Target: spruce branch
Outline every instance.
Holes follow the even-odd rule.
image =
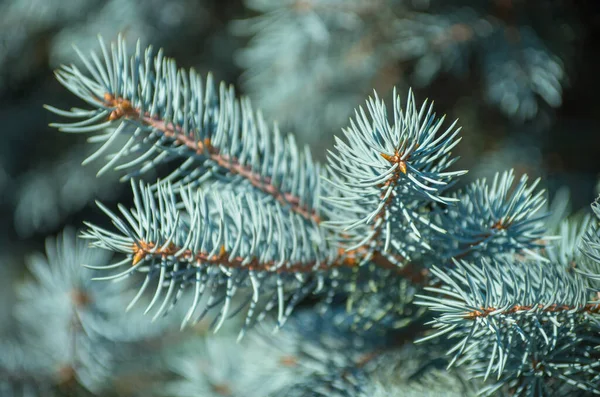
[[[235,35],[249,38],[249,44],[235,53],[235,61],[245,70],[240,79],[243,89],[265,112],[270,117],[275,118],[291,128],[306,140],[328,139],[348,118],[353,110],[373,88],[389,89],[398,79],[398,67],[390,54],[393,50],[389,44],[395,37],[394,25],[396,9],[389,1],[371,0],[267,0],[244,0],[246,7],[256,11],[257,15],[246,19],[233,21],[230,26]]]
[[[451,153],[460,140],[455,122],[443,130],[444,117],[437,119],[428,101],[418,107],[411,91],[404,109],[394,91],[391,119],[377,94],[367,102],[367,111],[360,108],[329,157],[328,167],[323,174],[308,152],[299,152],[291,138],[284,142],[277,130],[271,132],[246,99],[237,100],[232,90],[222,84],[217,95],[210,78],[205,89],[197,74],[176,69],[175,62],[149,50],[142,55],[139,42],[134,55],[129,57],[122,39],[108,49],[101,43],[103,62],[94,54],[82,59],[87,68],[87,77],[74,66],[64,67],[57,73],[59,81],[94,108],[64,111],[49,107],[55,113],[80,120],[55,125],[67,132],[98,132],[91,140],[105,143],[86,162],[113,151],[100,173],[112,167],[129,170],[128,179],[171,158],[183,159],[181,166],[164,180],[148,185],[132,183],[134,206],[130,211],[121,205],[119,216],[100,204],[117,229],[113,232],[91,224],[85,235],[97,247],[124,254],[125,258],[101,269],[126,268],[101,279],[120,279],[142,272],[146,278],[129,306],[133,306],[154,284],[154,295],[145,312],[155,309],[154,320],[169,312],[189,285],[194,287],[193,300],[181,325],[200,320],[213,310],[217,312],[213,325],[219,330],[226,319],[248,308],[242,333],[275,307],[280,327],[300,301],[312,293],[324,293],[326,305],[339,293],[347,294],[349,309],[358,298],[368,303],[361,310],[386,296],[395,299],[394,306],[371,316],[358,315],[370,328],[375,320],[397,325],[405,303],[412,306],[413,289],[398,288],[401,276],[418,288],[436,282],[428,273],[431,244],[441,242],[433,256],[448,258],[457,256],[455,244],[468,241],[480,251],[517,253],[532,252],[541,236],[537,211],[543,204],[542,192],[533,194],[536,183],[527,187],[525,178],[514,188],[512,172],[497,177],[490,187],[482,180],[461,196],[445,192],[464,171],[449,171],[457,159]],[[119,135],[130,136],[123,147],[115,149],[110,146]],[[474,227],[466,221],[487,228],[473,238]],[[485,232],[495,237],[478,243]],[[446,210],[432,213],[431,205]],[[124,155],[135,157],[122,164]]]
[[[569,273],[578,273],[582,275],[593,272],[593,261],[582,252],[581,246],[586,236],[593,228],[593,216],[589,214],[585,214],[578,219],[566,219],[558,225],[556,233],[558,238],[547,245],[544,250],[550,262],[562,267]],[[592,280],[584,276],[588,282]]]
[[[195,285],[194,299],[182,325],[191,321],[197,309],[201,311],[193,321],[199,321],[210,309],[219,308],[217,330],[229,315],[233,315],[250,305],[244,329],[251,325],[263,295],[267,297],[266,311],[277,306],[279,326],[283,323],[296,304],[308,294],[320,290],[327,281],[335,280],[339,276],[336,268],[355,267],[356,263],[341,256],[326,241],[318,228],[306,227],[304,218],[294,213],[285,213],[278,207],[262,206],[257,198],[251,195],[236,197],[226,192],[209,194],[191,187],[175,191],[169,184],[157,183],[154,189],[141,183],[137,185],[132,183],[135,207],[130,210],[120,206],[120,217],[100,204],[118,230],[114,232],[92,225],[84,235],[95,246],[125,254],[126,258],[103,269],[112,269],[125,266],[125,271],[101,278],[106,279],[120,279],[136,272],[146,273],[146,279],[130,307],[140,298],[151,282],[156,282],[156,292],[146,311],[159,304],[155,319],[172,307],[188,284]],[[236,310],[231,308],[237,290],[251,290]],[[207,295],[206,302],[201,302],[203,293]],[[184,203],[179,209],[178,202]]]
[[[439,313],[432,322],[436,332],[421,339],[420,342],[442,336],[459,341],[447,352],[453,356],[449,365],[464,365],[475,376],[486,380],[495,372],[497,382],[482,390],[482,394],[491,395],[506,385],[516,388],[515,394],[520,395],[549,386],[555,379],[588,392],[599,394],[600,388],[590,378],[590,374],[598,374],[597,352],[595,348],[600,340],[594,336],[598,329],[597,317],[600,312],[600,305],[588,303],[589,294],[582,279],[568,274],[562,267],[536,262],[519,262],[514,260],[498,260],[491,262],[484,259],[480,263],[456,262],[456,268],[442,270],[435,267],[430,271],[442,281],[442,286],[425,288],[432,295],[420,295],[417,303]]]
[[[346,313],[336,308],[322,315],[313,310],[299,310],[284,328],[275,333],[271,332],[273,325],[266,322],[250,331],[246,338],[236,345],[234,338],[220,334],[208,340],[196,340],[179,351],[170,354],[169,365],[179,377],[166,385],[167,395],[196,396],[215,396],[226,395],[250,397],[301,396],[327,396],[362,397],[368,395],[365,390],[369,380],[367,374],[375,370],[375,364],[382,341],[371,334],[360,335],[348,331],[349,322],[345,321]]]
[[[298,148],[292,135],[283,138],[275,125],[271,131],[259,112],[254,112],[248,99],[237,100],[233,88],[227,88],[223,82],[216,91],[210,74],[205,85],[193,69],[188,72],[178,68],[174,60],[164,57],[162,50],[155,54],[150,46],[143,54],[139,42],[133,55],[128,55],[125,41],[120,38],[108,50],[101,39],[102,60],[94,52],[88,57],[78,52],[87,70],[83,72],[73,65],[63,67],[56,72],[58,80],[68,89],[87,103],[91,108],[86,110],[76,108],[66,111],[47,106],[50,111],[78,121],[52,124],[65,132],[80,133],[96,133],[89,139],[104,144],[83,163],[105,155],[109,161],[100,169],[99,175],[110,169],[127,170],[127,177],[134,176],[169,160],[178,159],[182,163],[168,178],[174,185],[204,182],[208,179],[226,179],[230,185],[252,186],[286,207],[310,220],[319,221],[318,192],[320,188],[320,166],[314,163],[309,152]],[[122,147],[114,148],[111,143],[122,134],[130,137]],[[134,160],[124,161],[124,156],[135,154]]]
[[[434,235],[437,248],[436,254],[442,254],[441,258],[446,262],[452,258],[465,259],[481,257],[492,258],[502,254],[526,254],[540,260],[547,260],[536,251],[545,246],[545,242],[554,238],[545,235],[546,231],[543,219],[549,215],[542,210],[546,202],[544,189],[536,191],[539,179],[528,185],[528,176],[523,174],[516,184],[514,171],[510,170],[502,173],[496,173],[490,184],[485,178],[476,181],[468,186],[465,190],[454,195],[456,201],[455,205],[437,208],[439,226],[447,232]]]
[[[46,240],[46,255],[35,255],[28,260],[28,267],[34,277],[20,286],[16,313],[24,346],[35,351],[36,359],[45,369],[35,376],[63,392],[72,393],[81,388],[96,392],[104,391],[106,380],[115,375],[115,365],[118,357],[112,344],[105,335],[115,332],[110,329],[114,325],[107,320],[121,306],[123,289],[119,286],[95,283],[90,280],[94,273],[82,267],[82,263],[99,266],[109,261],[110,253],[88,247],[84,241],[78,240],[73,229],[68,228],[57,237]],[[45,325],[40,328],[40,321]]]
[[[280,396],[303,396],[308,395],[345,397],[364,396],[369,372],[373,371],[383,345],[381,338],[373,338],[374,333],[356,334],[348,331],[348,324],[344,311],[334,309],[322,316],[312,311],[300,311],[286,328],[276,334],[269,333],[267,327],[258,327],[249,337],[241,359],[256,368],[256,377],[247,384],[246,389],[250,391],[262,389],[270,390],[268,393],[257,393],[257,395]]]
[[[329,177],[326,181],[327,196],[322,199],[329,204],[326,212],[328,220],[323,224],[333,230],[340,245],[351,251],[358,249],[366,250],[365,260],[370,261],[375,251],[383,258],[394,250],[400,257],[398,262],[405,263],[410,256],[411,244],[428,248],[415,223],[436,228],[420,211],[430,202],[450,203],[457,200],[442,194],[451,184],[452,178],[462,175],[467,171],[446,171],[458,158],[451,158],[451,150],[461,140],[456,138],[460,129],[455,129],[456,122],[438,135],[445,118],[436,119],[432,106],[425,103],[418,109],[413,94],[409,93],[405,110],[401,106],[400,99],[394,90],[392,120],[388,120],[385,103],[376,95],[367,102],[368,117],[362,107],[357,110],[349,128],[343,130],[346,141],[336,138],[335,152],[329,151]]]
[[[75,230],[68,228],[55,238],[46,239],[46,255],[35,255],[26,262],[32,277],[18,286],[18,300],[15,310],[19,349],[3,346],[0,362],[0,395],[46,396],[61,395],[105,395],[111,388],[128,377],[145,377],[149,370],[156,370],[160,364],[155,355],[159,347],[165,347],[158,339],[169,338],[169,331],[176,332],[171,322],[166,321],[150,326],[148,318],[139,311],[124,313],[123,307],[131,294],[126,283],[103,283],[92,281],[97,272],[87,269],[83,265],[94,268],[106,266],[110,259],[110,252],[89,247],[86,241],[78,238]],[[19,383],[29,387],[29,393],[18,394]],[[6,383],[14,383],[15,394],[6,389]],[[135,360],[143,360],[144,368],[139,367]],[[3,380],[5,369],[9,379]],[[41,390],[35,395],[36,387]]]
[[[586,278],[592,291],[596,292],[596,300],[600,302],[600,229],[598,226],[598,219],[600,219],[600,200],[596,199],[592,206],[593,213],[596,218],[587,229],[581,240],[582,241],[580,249],[584,256],[585,260],[579,260],[579,266],[574,269]]]
[[[593,212],[597,219],[595,224],[587,230],[586,234],[583,239],[583,253],[595,262],[600,262],[600,234],[599,229],[597,225],[600,218],[600,199],[597,199],[592,205]]]
[[[533,119],[546,107],[557,108],[562,104],[563,87],[568,83],[565,59],[561,59],[570,43],[565,37],[555,37],[550,46],[548,36],[554,34],[534,29],[530,24],[522,22],[532,19],[548,18],[549,27],[556,22],[556,14],[549,18],[540,13],[538,8],[529,8],[527,3],[518,4],[511,3],[509,12],[514,18],[505,19],[496,15],[498,11],[486,3],[471,3],[467,6],[461,1],[433,1],[421,6],[410,6],[397,18],[394,56],[403,61],[413,61],[412,82],[419,86],[429,85],[444,72],[452,74],[457,78],[464,77],[475,66],[482,77],[484,99],[511,119],[522,122]],[[557,47],[564,47],[558,52]]]
[[[53,386],[56,382],[55,376],[49,368],[43,365],[39,352],[35,351],[26,351],[22,345],[14,341],[0,340],[0,348],[2,352],[0,356],[0,390],[4,395],[13,396],[46,396],[51,397],[58,396]]]

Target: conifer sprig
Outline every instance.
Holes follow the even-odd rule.
[[[542,210],[546,202],[544,189],[536,190],[539,179],[528,185],[528,175],[522,175],[516,184],[513,170],[495,174],[490,184],[485,178],[478,180],[471,184],[462,192],[455,194],[456,204],[439,209],[438,214],[440,227],[448,232],[438,234],[436,253],[448,255],[443,259],[458,258],[463,259],[481,257],[491,258],[500,254],[526,254],[541,260],[545,260],[537,251],[544,246],[545,242],[553,237],[544,235],[547,233],[543,220],[549,214]]]
[[[167,179],[174,184],[199,184],[206,181],[225,179],[230,186],[240,186],[240,190],[254,187],[286,207],[308,219],[319,220],[320,169],[318,164],[314,163],[309,152],[298,148],[292,135],[283,138],[275,125],[271,131],[259,112],[253,110],[248,99],[238,100],[232,88],[223,83],[216,90],[210,74],[205,84],[193,69],[188,72],[178,68],[174,60],[165,57],[161,49],[155,54],[151,46],[142,53],[139,41],[132,56],[128,55],[126,42],[121,38],[108,49],[101,39],[102,56],[92,53],[88,56],[78,53],[87,70],[81,71],[74,65],[64,66],[55,73],[63,85],[89,105],[90,109],[75,108],[66,111],[47,106],[53,112],[78,121],[52,124],[65,132],[80,133],[95,133],[89,140],[103,144],[85,163],[104,155],[109,161],[99,170],[100,174],[112,168],[126,170],[128,178],[145,172],[161,163],[176,159],[181,163]],[[130,137],[122,147],[113,147],[114,140],[122,134]]]
[[[545,247],[545,252],[550,262],[558,266],[562,266],[568,273],[583,273],[592,271],[590,267],[592,260],[585,255],[581,249],[582,241],[584,243],[585,236],[594,229],[593,218],[592,214],[585,214],[579,219],[566,219],[557,226],[557,238]]]
[[[600,219],[600,199],[597,199],[592,205],[593,212],[596,218],[591,227],[589,227],[582,239],[581,250],[587,260],[580,260],[579,267],[576,268],[576,271],[586,277],[590,284],[590,288],[597,293],[596,300],[600,302],[600,229],[598,226],[598,219]]]
[[[187,285],[194,284],[194,297],[183,324],[201,319],[211,309],[219,307],[217,330],[229,315],[236,314],[248,304],[247,326],[254,320],[255,309],[264,294],[267,298],[266,310],[277,306],[279,324],[283,322],[298,302],[308,294],[322,287],[328,273],[328,279],[335,279],[337,267],[352,267],[355,263],[340,256],[325,240],[319,228],[306,228],[304,219],[296,213],[285,213],[277,206],[262,206],[259,200],[250,194],[237,197],[230,193],[207,192],[189,187],[176,191],[167,183],[157,183],[155,187],[132,183],[134,194],[134,207],[130,211],[120,205],[120,216],[99,204],[118,230],[114,232],[90,224],[84,237],[91,239],[94,246],[125,254],[126,258],[103,268],[108,269],[126,267],[125,271],[101,278],[108,279],[120,279],[136,272],[147,273],[146,280],[131,305],[135,303],[152,282],[156,284],[154,297],[148,306],[147,311],[158,305],[154,318],[158,317],[172,307]],[[248,291],[237,309],[231,309],[237,290]]]
[[[458,159],[452,157],[451,151],[461,139],[456,137],[461,128],[455,128],[456,122],[439,134],[444,118],[436,119],[432,106],[424,102],[418,109],[413,94],[409,93],[405,109],[401,105],[400,99],[394,90],[393,100],[392,119],[388,119],[385,103],[376,95],[367,102],[368,117],[362,107],[357,110],[349,128],[343,130],[346,141],[336,138],[335,152],[329,151],[329,167],[331,177],[327,180],[327,195],[324,199],[329,205],[327,226],[336,231],[339,241],[349,249],[365,246],[377,246],[383,252],[388,252],[392,243],[404,256],[408,256],[408,252],[397,245],[407,240],[407,235],[412,235],[419,241],[420,234],[416,222],[432,226],[418,211],[429,202],[451,203],[457,199],[442,194],[450,186],[452,178],[462,175],[467,171],[449,171],[448,168]]]
[[[443,270],[435,267],[430,271],[441,280],[442,286],[424,288],[433,295],[420,295],[417,304],[424,305],[437,314],[432,322],[435,332],[419,341],[421,342],[444,335],[457,342],[447,351],[453,357],[449,365],[465,365],[471,373],[486,380],[495,373],[497,382],[484,390],[486,395],[492,395],[506,384],[519,385],[520,391],[515,395],[529,395],[536,390],[544,390],[550,380],[558,379],[588,392],[600,394],[600,388],[587,377],[598,370],[597,355],[594,350],[600,339],[592,335],[598,332],[597,318],[600,313],[600,305],[588,302],[589,294],[582,279],[568,274],[562,267],[536,262],[521,262],[514,260],[497,260],[490,262],[484,259],[478,263],[456,262],[455,268]]]
[[[596,262],[600,262],[600,233],[598,229],[597,223],[600,218],[600,199],[595,201],[592,205],[593,212],[596,217],[596,224],[588,230],[586,235],[583,240],[583,251],[588,257]]]

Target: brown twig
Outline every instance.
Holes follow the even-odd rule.
[[[522,311],[528,311],[537,308],[546,313],[555,313],[569,311],[574,311],[582,313],[599,314],[600,312],[600,304],[588,304],[578,307],[566,305],[560,305],[554,304],[547,307],[541,303],[537,305],[516,305],[509,309],[501,311],[500,313],[505,315],[512,314]],[[479,318],[484,318],[497,311],[499,309],[492,307],[488,307],[486,308],[482,307],[478,310],[472,311],[463,316],[465,319],[472,320]]]
[[[186,134],[181,127],[152,116],[146,112],[142,114],[140,110],[132,106],[129,100],[122,98],[115,98],[111,93],[105,93],[103,100],[104,106],[114,108],[109,116],[109,120],[116,120],[121,118],[134,119],[161,132],[164,136],[172,139],[177,143],[186,147],[197,155],[205,155],[221,167],[234,174],[244,177],[256,188],[269,195],[282,204],[289,207],[292,211],[307,219],[318,223],[322,220],[315,212],[302,204],[300,198],[288,192],[279,191],[271,182],[271,177],[261,175],[255,172],[249,167],[240,163],[238,159],[225,154],[220,153],[219,149],[213,146],[209,138],[198,142],[193,135]]]
[[[324,270],[336,267],[354,267],[358,264],[354,257],[347,255],[341,255],[337,260],[330,264],[316,261],[306,262],[288,263],[278,267],[275,260],[260,262],[257,258],[253,258],[249,263],[244,263],[248,259],[238,256],[231,259],[224,246],[222,246],[219,253],[211,256],[205,252],[199,252],[195,253],[188,249],[183,251],[178,257],[178,259],[194,262],[222,266],[231,269],[239,269],[243,268],[253,271],[261,271],[281,273],[311,273],[318,270]],[[152,242],[139,241],[132,245],[132,265],[135,265],[149,256],[155,256],[166,257],[173,256],[182,249],[171,243],[169,246],[156,248],[156,244]]]

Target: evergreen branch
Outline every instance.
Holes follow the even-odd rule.
[[[476,181],[455,196],[457,203],[451,207],[441,208],[437,211],[439,226],[448,232],[433,237],[437,247],[436,254],[446,261],[451,258],[464,259],[479,257],[493,258],[499,254],[516,254],[525,253],[538,259],[547,260],[535,251],[545,246],[544,242],[552,237],[544,236],[546,232],[543,220],[548,214],[540,211],[545,204],[544,190],[535,191],[540,179],[527,186],[528,177],[524,174],[516,185],[514,182],[515,178],[513,170],[495,174],[490,185],[485,178]]]
[[[28,262],[28,267],[34,278],[20,286],[18,291],[20,299],[16,311],[21,333],[26,346],[35,346],[37,360],[45,366],[43,373],[51,374],[45,382],[70,394],[82,388],[95,392],[104,390],[106,379],[114,375],[115,359],[116,355],[112,345],[106,339],[106,334],[112,332],[109,327],[117,325],[105,320],[120,306],[123,290],[114,285],[93,283],[89,277],[94,273],[84,268],[80,264],[85,263],[91,266],[99,266],[108,262],[111,253],[89,248],[82,240],[77,240],[75,230],[67,229],[56,239],[46,239],[46,256],[33,256]],[[45,327],[40,328],[40,322],[44,323]]]
[[[309,220],[319,221],[320,168],[312,159],[308,149],[298,150],[292,135],[282,138],[276,126],[271,132],[259,112],[254,112],[248,99],[237,100],[232,87],[228,89],[222,82],[217,93],[210,75],[205,86],[193,69],[188,72],[178,68],[173,60],[164,57],[161,49],[155,56],[150,46],[143,55],[139,43],[133,56],[128,56],[125,43],[121,38],[109,52],[101,40],[103,61],[93,52],[90,57],[80,56],[87,69],[87,75],[74,66],[63,66],[57,73],[57,78],[64,86],[91,106],[90,110],[76,109],[65,111],[46,106],[50,110],[62,116],[80,120],[70,123],[58,123],[52,124],[66,132],[84,133],[99,132],[91,140],[105,143],[83,163],[86,163],[114,149],[108,156],[109,161],[98,173],[103,173],[112,167],[128,170],[128,177],[148,170],[165,161],[176,158],[184,161],[167,179],[181,184],[200,183],[208,179],[226,178],[233,185],[252,186]],[[130,135],[124,146],[115,149],[110,146],[118,135]],[[127,154],[135,154],[136,159],[126,162],[121,161]]]
[[[493,315],[507,316],[510,315],[525,311],[544,313],[553,313],[566,312],[575,313],[600,314],[600,304],[589,303],[583,306],[576,306],[552,304],[550,305],[541,304],[533,305],[515,305],[507,309],[496,307],[482,307],[473,310],[465,314],[464,318],[471,320],[475,320]]]
[[[600,263],[600,230],[597,226],[598,221],[596,221],[596,225],[594,225],[587,230],[586,234],[583,239],[583,251],[586,256],[595,262]],[[597,199],[592,205],[592,209],[597,219],[600,219],[600,200]]]
[[[383,247],[376,247],[386,253],[392,242],[404,257],[408,256],[408,250],[402,250],[399,243],[412,235],[414,241],[420,242],[420,234],[415,221],[432,226],[416,210],[429,202],[451,203],[457,199],[443,196],[442,192],[448,187],[453,177],[463,175],[465,171],[446,171],[457,159],[451,157],[451,149],[461,140],[456,138],[459,130],[454,130],[455,123],[436,137],[444,118],[436,120],[431,107],[424,103],[421,108],[417,109],[413,95],[409,94],[405,111],[401,107],[399,98],[394,91],[393,124],[389,123],[384,103],[376,96],[367,102],[369,118],[361,107],[349,128],[343,131],[348,142],[336,139],[337,153],[330,152],[328,167],[332,176],[326,181],[330,193],[324,199],[330,206],[327,214],[329,220],[324,224],[336,231],[341,242],[349,245],[348,249],[364,246],[377,246],[380,240]]]
[[[372,352],[382,345],[380,340],[349,333],[344,321],[345,313],[334,309],[321,316],[314,310],[298,311],[282,330],[276,333],[270,332],[272,325],[267,322],[251,331],[245,339],[237,344],[231,337],[218,335],[208,340],[197,340],[171,355],[168,362],[180,379],[167,383],[165,388],[168,394],[188,397],[225,395],[251,397],[300,396],[365,396],[363,387],[367,385],[366,371],[371,370],[371,362],[377,356]]]
[[[194,338],[184,345],[180,351],[171,352],[167,358],[168,367],[178,378],[170,380],[160,387],[161,391],[158,395],[184,397],[193,397],[204,396],[209,397],[238,396],[258,397],[246,388],[241,379],[245,379],[246,369],[240,363],[240,355],[244,353],[243,346],[239,344],[230,336],[215,335],[209,339],[203,338]]]
[[[589,273],[592,267],[590,259],[582,252],[580,246],[587,233],[593,228],[593,216],[586,214],[579,219],[566,219],[557,226],[557,239],[549,243],[544,250],[550,262],[562,267],[569,273],[576,272],[582,274]]]
[[[596,219],[589,226],[585,222],[583,226],[588,226],[587,229],[581,240],[582,242],[580,250],[584,257],[577,262],[579,266],[575,267],[575,271],[584,276],[588,282],[591,289],[597,293],[596,298],[600,300],[600,228],[598,228],[598,219],[600,219],[600,201],[597,199],[592,205],[592,209]]]
[[[356,266],[355,261],[343,258],[325,241],[318,228],[309,228],[302,216],[291,213],[286,214],[277,206],[263,206],[253,196],[237,197],[224,193],[205,194],[202,190],[195,190],[190,187],[178,190],[184,208],[179,210],[175,192],[170,185],[157,183],[156,198],[151,187],[140,184],[139,188],[133,184],[135,207],[131,210],[120,207],[121,217],[101,206],[119,231],[114,233],[91,224],[84,236],[93,240],[94,246],[126,254],[126,259],[103,268],[110,269],[130,265],[125,271],[103,279],[121,279],[135,272],[147,272],[146,280],[131,305],[136,302],[153,279],[158,279],[155,295],[146,312],[158,303],[164,289],[166,293],[154,318],[166,312],[177,300],[186,285],[195,284],[194,301],[183,322],[185,324],[190,321],[205,290],[210,290],[203,312],[196,320],[200,319],[213,307],[220,307],[218,329],[229,314],[233,296],[237,290],[251,288],[251,292],[234,314],[246,305],[250,305],[245,328],[253,321],[254,310],[263,295],[270,296],[266,311],[277,304],[279,324],[282,324],[298,302],[307,295],[322,288],[325,283],[340,276],[335,268]],[[221,288],[225,288],[225,296],[218,295]]]
[[[522,389],[527,391],[532,384],[527,378],[534,380],[538,377],[557,379],[589,392],[600,393],[600,388],[589,381],[588,373],[597,371],[596,353],[591,353],[600,339],[588,335],[599,326],[593,319],[600,311],[600,306],[588,303],[588,294],[583,280],[566,273],[562,267],[537,263],[524,263],[505,260],[490,262],[485,260],[476,265],[462,261],[456,263],[456,268],[442,270],[436,267],[430,271],[444,283],[441,287],[426,287],[436,295],[419,296],[418,304],[440,313],[433,321],[435,332],[420,341],[445,335],[450,339],[460,339],[448,352],[454,356],[449,365],[466,365],[473,375],[487,380],[490,374],[496,372],[498,381],[494,386],[485,389],[485,394],[490,395],[504,385],[521,383],[530,385]]]
[[[309,140],[315,143],[323,137],[327,140],[348,118],[353,110],[374,87],[382,86],[389,87],[398,80],[396,59],[391,59],[390,37],[395,39],[395,7],[387,0],[308,0],[243,0],[247,7],[258,11],[258,15],[242,20],[236,20],[230,26],[234,34],[250,38],[249,45],[235,52],[235,60],[244,70],[240,80],[244,90],[271,117],[275,117],[289,126],[304,140]]]
[[[235,291],[251,288],[251,292],[232,315],[250,305],[243,331],[276,305],[280,326],[303,297],[328,285],[326,302],[331,302],[338,288],[367,281],[353,276],[368,277],[369,272],[357,272],[351,269],[369,262],[422,285],[427,274],[421,269],[407,264],[403,256],[384,251],[376,244],[363,244],[351,250],[330,243],[320,226],[320,169],[307,152],[301,154],[291,137],[285,143],[276,129],[271,134],[260,116],[252,111],[248,100],[236,100],[233,90],[221,85],[217,95],[209,75],[206,90],[194,71],[177,70],[174,61],[163,57],[161,51],[153,58],[151,47],[142,55],[139,43],[133,56],[128,57],[124,41],[120,40],[108,52],[102,42],[103,63],[95,54],[81,58],[87,69],[87,76],[74,66],[63,67],[57,74],[58,79],[71,91],[93,107],[89,110],[75,109],[64,111],[49,107],[52,111],[78,121],[54,125],[65,131],[79,133],[98,132],[90,139],[103,144],[85,163],[112,152],[100,173],[114,167],[128,170],[127,177],[132,177],[170,159],[186,159],[167,179],[168,185],[134,188],[135,210],[121,209],[122,218],[103,208],[118,229],[117,234],[91,225],[86,237],[92,238],[96,246],[126,255],[126,259],[103,268],[113,269],[130,263],[131,267],[118,274],[102,278],[122,278],[137,272],[147,272],[146,279],[129,307],[139,299],[150,284],[156,283],[156,290],[146,312],[159,305],[153,319],[169,311],[189,284],[195,286],[194,300],[181,326],[191,321],[200,305],[197,322],[213,308],[220,308],[215,320],[217,330],[228,315]],[[445,159],[454,143],[434,136],[440,125],[433,125],[431,110],[425,115],[425,106],[417,116],[414,103],[409,100],[409,111],[405,116],[398,107],[394,116],[414,129],[405,134],[400,125],[393,127],[406,138],[414,136],[417,147],[402,142],[398,145],[412,157],[396,161],[410,173],[407,185],[414,186],[412,173],[423,180],[418,186],[435,182],[426,161],[437,160],[443,170],[451,161]],[[282,205],[266,206],[247,193],[253,188]],[[213,196],[191,193],[197,187],[206,192],[211,186],[222,188],[228,193]],[[120,135],[128,137],[124,145],[115,149],[112,145]],[[451,173],[439,173],[439,179],[448,179]],[[399,185],[400,174],[396,172],[393,183]],[[424,116],[427,121],[423,127],[418,126]],[[246,199],[233,199],[243,193]],[[350,277],[339,283],[341,275]],[[134,158],[124,163],[125,156]]]

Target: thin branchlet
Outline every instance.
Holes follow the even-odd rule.
[[[288,209],[301,215],[310,221],[319,222],[320,165],[313,161],[309,149],[299,150],[292,136],[282,137],[276,125],[270,130],[260,113],[253,110],[247,98],[237,99],[232,88],[222,83],[216,90],[210,74],[205,85],[196,71],[179,69],[173,60],[163,56],[162,50],[155,54],[150,46],[143,54],[139,42],[133,55],[128,55],[125,40],[119,39],[109,51],[101,40],[102,60],[94,52],[89,56],[79,55],[87,70],[83,72],[73,65],[63,67],[56,73],[59,81],[92,108],[66,111],[47,106],[50,111],[78,121],[52,124],[66,132],[96,134],[89,139],[103,144],[85,163],[102,156],[109,160],[98,173],[105,173],[108,169],[127,170],[127,177],[135,176],[171,159],[178,159],[182,162],[168,178],[175,186],[226,179],[230,186],[243,192],[249,186],[257,189]],[[114,147],[113,142],[120,134],[130,137],[122,147]]]
[[[589,334],[599,327],[594,319],[600,312],[600,305],[596,302],[589,302],[589,294],[582,278],[568,273],[562,266],[541,262],[521,262],[515,259],[504,258],[491,261],[483,259],[476,263],[455,260],[455,267],[444,269],[434,267],[431,273],[441,281],[439,286],[426,288],[430,295],[419,295],[416,303],[427,307],[436,314],[433,321],[434,332],[422,338],[420,343],[433,338],[443,337],[456,343],[449,350],[453,357],[449,365],[462,365],[475,376],[487,380],[493,372],[497,374],[497,383],[482,389],[482,394],[491,395],[500,387],[533,380],[558,378],[582,390],[592,393],[600,393],[600,389],[587,379],[588,374],[598,372],[598,366],[589,355],[598,339]]]
[[[458,159],[452,157],[451,149],[461,140],[456,138],[459,130],[453,124],[438,136],[444,118],[436,119],[432,107],[425,103],[418,109],[411,91],[408,97],[406,107],[402,109],[399,98],[394,91],[393,120],[388,120],[385,103],[376,96],[367,102],[369,117],[361,107],[344,133],[346,140],[336,139],[336,152],[330,152],[329,161],[330,176],[327,180],[328,195],[323,199],[329,204],[325,225],[338,234],[340,242],[350,249],[363,246],[387,252],[393,250],[407,259],[410,255],[407,245],[424,243],[417,225],[435,227],[419,213],[419,209],[431,202],[451,203],[457,199],[444,196],[443,191],[451,185],[452,179],[466,172],[446,170]]]
[[[183,249],[173,244],[166,246],[157,247],[157,243],[141,241],[136,241],[132,247],[132,267],[144,260],[150,260],[154,257],[162,258],[175,257],[180,261],[224,267],[230,269],[240,269],[244,268],[250,271],[285,273],[310,273],[321,270],[327,270],[336,267],[346,267],[351,268],[357,266],[356,260],[352,257],[341,255],[330,263],[320,263],[315,260],[308,262],[301,262],[278,264],[274,259],[266,262],[260,262],[258,258],[254,257],[249,260],[240,256],[232,257],[225,249],[224,244],[220,249],[218,253],[211,255],[207,252],[194,252],[189,249]]]
[[[122,98],[115,98],[109,93],[105,93],[103,100],[103,106],[114,109],[107,118],[112,121],[122,118],[137,120],[150,127],[155,131],[160,131],[163,136],[173,139],[175,143],[184,146],[194,154],[207,157],[216,164],[232,174],[241,176],[250,182],[252,186],[269,195],[285,206],[289,206],[291,210],[318,224],[321,220],[314,210],[310,210],[302,204],[300,198],[288,192],[283,192],[271,183],[271,177],[261,175],[253,170],[250,166],[241,164],[238,158],[220,153],[219,149],[212,145],[210,138],[206,138],[202,141],[197,141],[191,132],[186,134],[181,127],[172,122],[168,123],[157,117],[153,117],[147,112],[142,114],[139,108],[134,108],[129,100]]]
[[[487,317],[491,315],[508,315],[515,314],[519,312],[529,312],[536,311],[544,313],[551,313],[564,312],[577,313],[600,314],[600,304],[588,304],[579,307],[575,306],[552,304],[550,305],[539,304],[535,305],[515,305],[508,309],[503,309],[496,307],[482,307],[472,311],[464,315],[464,319],[474,320]]]
[[[450,262],[451,259],[495,258],[499,255],[523,255],[544,261],[548,261],[540,252],[553,237],[548,234],[543,221],[549,215],[543,208],[546,202],[545,191],[541,189],[536,191],[539,179],[528,185],[528,175],[523,175],[516,183],[513,169],[505,172],[495,174],[491,181],[479,179],[454,195],[456,199],[455,205],[435,208],[434,220],[445,233],[437,233],[432,237],[437,249],[434,254],[442,261]]]
[[[157,243],[140,240],[134,243],[131,248],[131,265],[134,266],[144,260],[148,260],[154,257],[163,259],[176,256],[177,260],[194,263],[220,266],[230,269],[240,269],[244,268],[250,271],[299,274],[300,273],[312,273],[318,271],[325,271],[337,268],[346,268],[350,269],[358,267],[363,256],[357,250],[348,252],[340,248],[336,257],[329,262],[322,262],[315,260],[306,263],[302,262],[279,264],[274,260],[266,262],[261,262],[255,257],[249,259],[239,256],[233,257],[225,250],[225,246],[221,246],[219,253],[211,255],[207,252],[194,252],[189,249],[183,249],[173,244],[157,247]],[[417,285],[425,285],[429,273],[427,269],[416,269],[410,266],[402,266],[393,262],[376,251],[372,257],[372,261],[381,269],[391,270],[393,274],[407,279]]]
[[[260,200],[251,195],[236,197],[229,193],[214,192],[210,194],[191,188],[179,190],[176,194],[169,184],[156,184],[156,190],[149,186],[132,184],[134,195],[134,207],[130,210],[120,207],[120,216],[101,205],[118,230],[112,232],[91,224],[85,235],[96,246],[125,254],[128,257],[104,268],[109,269],[125,267],[124,271],[103,278],[116,279],[126,277],[134,272],[147,272],[147,280],[141,288],[138,298],[153,280],[156,284],[155,297],[148,310],[162,299],[162,303],[155,316],[163,312],[176,301],[186,286],[193,284],[196,289],[194,302],[183,323],[189,322],[206,290],[208,303],[202,304],[204,313],[213,307],[220,307],[218,328],[228,314],[236,291],[251,290],[245,305],[250,304],[249,319],[261,299],[273,299],[266,309],[276,305],[280,324],[290,314],[295,304],[306,295],[323,289],[324,285],[343,276],[338,270],[350,269],[358,265],[351,256],[342,256],[325,241],[318,228],[306,228],[304,219],[300,215],[262,206]],[[225,292],[225,297],[219,295],[223,287]]]

